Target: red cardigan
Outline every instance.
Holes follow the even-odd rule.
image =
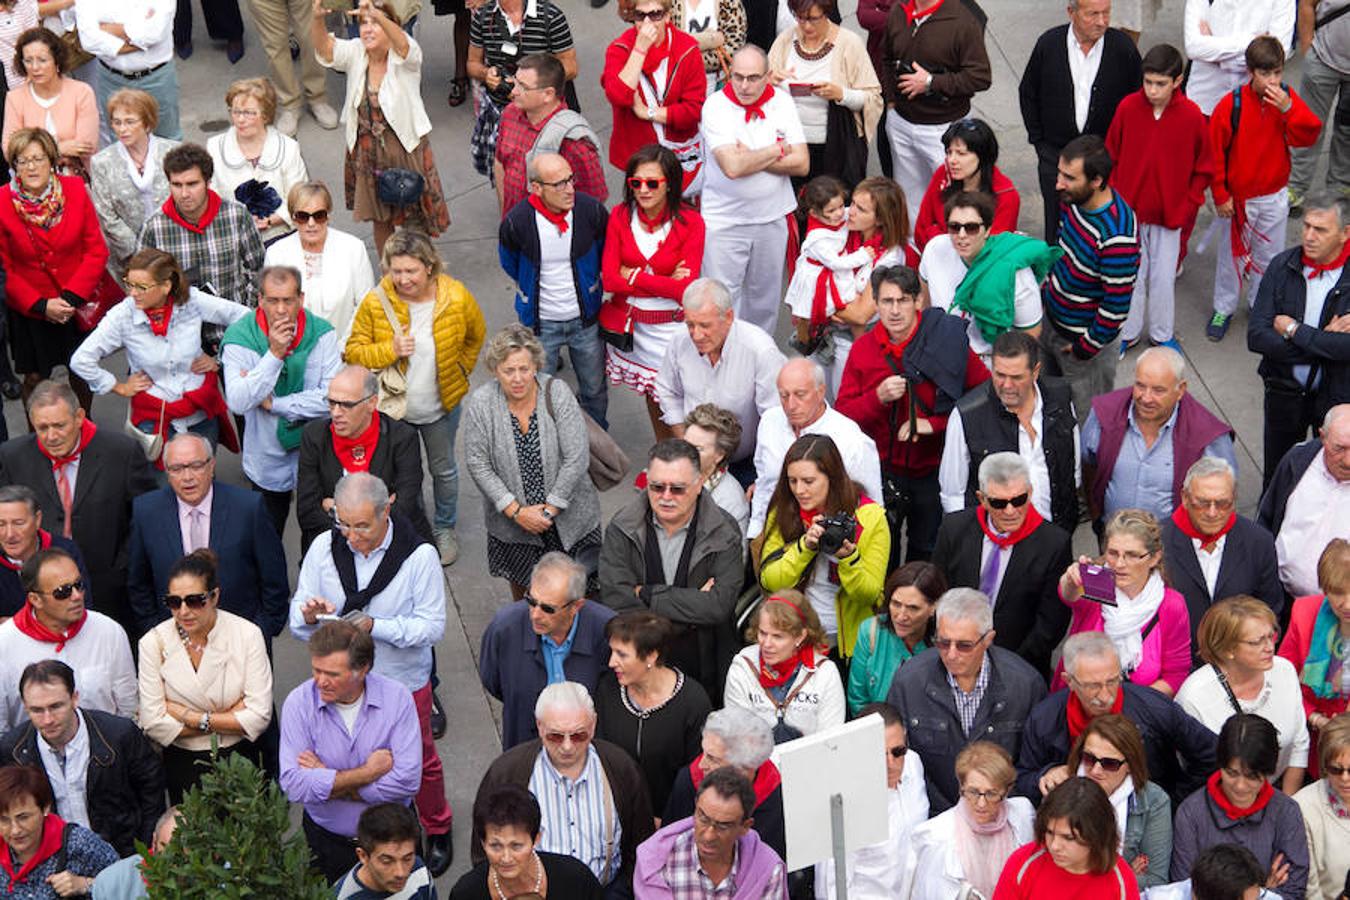
[[[606,234],[602,265],[602,282],[604,290],[613,294],[612,302],[626,302],[629,296],[668,298],[678,303],[689,284],[700,276],[704,248],[705,226],[698,212],[688,207],[682,209],[678,218],[673,219],[671,230],[650,260],[644,257],[638,247],[631,228],[631,212],[626,204],[620,203],[611,211]],[[620,274],[620,266],[643,268],[631,286]],[[682,261],[690,272],[685,278],[677,279],[671,276]],[[652,272],[644,271],[649,266]]]
[[[1321,134],[1321,121],[1291,87],[1288,91],[1292,106],[1286,114],[1257,97],[1248,83],[1241,86],[1241,106],[1237,132],[1234,137],[1231,122],[1233,99],[1231,92],[1221,98],[1211,114],[1210,125],[1215,161],[1215,169],[1211,191],[1216,204],[1222,204],[1235,195],[1243,200],[1270,194],[1285,189],[1291,170],[1290,148],[1313,146]]]
[[[72,176],[58,176],[66,200],[60,223],[48,231],[27,227],[15,210],[12,185],[0,186],[0,257],[5,269],[6,303],[14,310],[32,318],[43,318],[42,313],[34,308],[40,301],[59,296],[65,289],[85,300],[93,300],[109,255],[94,208],[82,180]]]
[[[1322,593],[1298,598],[1294,601],[1287,631],[1278,649],[1278,654],[1288,660],[1301,675],[1303,664],[1309,653],[1316,618],[1324,600]],[[1345,712],[1350,705],[1350,697],[1319,698],[1306,686],[1301,685],[1305,715],[1316,713],[1332,718]],[[1311,740],[1308,769],[1314,778],[1318,777],[1317,731],[1310,728]]]
[[[923,196],[914,225],[914,237],[916,246],[922,251],[928,241],[940,234],[945,234],[947,230],[941,193],[950,183],[950,177],[945,162],[937,168]],[[992,183],[996,204],[995,213],[991,233],[1016,231],[1020,212],[1020,196],[1014,184],[995,166],[993,172]]]
[[[707,87],[705,70],[696,39],[669,24],[666,28],[671,40],[666,95],[661,105],[667,109],[666,136],[668,141],[680,142],[692,139],[698,131]],[[650,122],[638,119],[632,109],[635,90],[624,84],[618,77],[628,59],[636,39],[636,28],[629,28],[607,48],[601,82],[602,88],[613,109],[613,126],[610,138],[609,162],[617,168],[624,169],[631,155],[640,147],[657,141],[655,130]]]
[[[1151,104],[1142,89],[1122,99],[1117,108],[1106,136],[1106,148],[1115,164],[1110,177],[1111,185],[1133,209],[1139,222],[1178,230],[1192,219],[1204,199],[1204,193],[1214,174],[1214,158],[1207,119],[1196,104],[1179,91],[1175,91],[1160,118],[1155,118]]]

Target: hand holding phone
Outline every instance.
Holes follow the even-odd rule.
[[[791,97],[808,97],[812,95],[814,84],[807,82],[794,82],[787,82],[787,84]]]

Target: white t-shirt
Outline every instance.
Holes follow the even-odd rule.
[[[580,316],[571,266],[572,212],[567,213],[568,230],[560,234],[555,226],[536,211],[535,216],[541,254],[538,315],[541,321],[567,321]]]
[[[968,270],[948,235],[940,234],[931,239],[924,249],[919,268],[919,276],[928,286],[930,301],[933,306],[969,320],[968,331],[971,349],[978,355],[986,358],[992,351],[992,344],[985,340],[977,324],[967,311],[951,309],[956,290]],[[1015,328],[1025,329],[1034,327],[1042,319],[1042,305],[1038,282],[1030,268],[1021,268],[1015,275],[1013,305],[1013,323]]]
[[[719,91],[708,97],[702,109],[701,132],[706,154],[704,187],[701,212],[708,228],[725,228],[740,224],[764,224],[786,216],[797,207],[789,177],[762,171],[733,180],[725,174],[716,160],[715,150],[739,143],[753,150],[772,146],[781,134],[787,145],[806,144],[805,138],[795,106],[787,90],[776,90],[763,107],[764,117],[747,122],[744,110]]]
[[[809,144],[822,144],[826,142],[829,101],[813,94],[794,99],[804,134]],[[832,52],[816,60],[809,60],[798,55],[795,40],[788,50],[788,67],[794,73],[790,81],[814,84],[832,82]]]
[[[427,424],[441,417],[445,412],[441,403],[436,366],[436,351],[433,332],[434,301],[407,303],[410,313],[410,333],[414,337],[415,349],[409,360],[406,372],[407,388],[407,407],[404,419],[412,424]]]
[[[354,735],[354,726],[364,698],[364,693],[350,703],[344,703],[335,701],[334,705],[349,734]]]

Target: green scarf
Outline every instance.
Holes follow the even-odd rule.
[[[1339,620],[1324,596],[1315,621],[1309,649],[1300,674],[1300,682],[1311,690],[1314,695],[1322,699],[1334,698],[1340,694],[1331,664],[1336,659],[1333,648],[1339,637]]]
[[[1014,320],[1015,275],[1018,270],[1030,267],[1038,282],[1044,279],[1054,264],[1064,253],[1058,248],[1051,248],[1043,241],[1021,234],[1007,232],[990,235],[956,290],[952,309],[966,311],[973,317],[983,337],[990,342],[1012,328]]]
[[[303,390],[305,372],[308,355],[323,335],[334,330],[332,325],[320,316],[308,316],[302,309],[297,324],[297,336],[284,360],[273,391],[273,396],[286,396]],[[262,325],[266,321],[262,309],[258,309],[255,316],[242,317],[226,329],[221,345],[236,344],[254,352],[261,356],[269,352],[269,339]],[[288,452],[298,450],[306,420],[294,421],[278,416],[277,435],[281,447]]]

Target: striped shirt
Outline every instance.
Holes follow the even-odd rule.
[[[359,862],[334,886],[334,900],[437,900],[437,892],[433,879],[420,856],[415,858],[414,866],[403,888],[397,892],[391,893],[376,890],[368,887],[357,878],[357,871],[363,867]]]
[[[603,885],[611,882],[620,868],[622,829],[611,797],[607,802],[606,777],[598,754],[593,746],[588,746],[586,765],[575,781],[559,773],[549,759],[546,751],[541,750],[536,760],[528,786],[541,808],[541,839],[538,850],[571,856],[586,865]],[[606,860],[605,848],[610,843],[610,858]]]
[[[986,651],[981,667],[971,691],[967,692],[962,690],[957,681],[950,672],[946,672],[946,677],[952,690],[955,704],[961,723],[964,736],[969,737],[980,705],[988,687],[990,675],[990,662]]]
[[[1059,246],[1064,254],[1055,264],[1042,286],[1042,295],[1049,321],[1065,338],[1076,339],[1073,349],[1074,355],[1082,359],[1090,358],[1115,339],[1128,314],[1140,260],[1138,230],[1134,212],[1114,190],[1112,200],[1105,206],[1096,210],[1087,210],[1075,204],[1061,204]]]
[[[496,67],[503,75],[514,75],[518,61],[530,54],[541,53],[558,54],[573,48],[573,40],[567,20],[561,9],[550,0],[527,0],[521,26],[517,31],[495,0],[479,7],[473,14],[470,24],[469,45],[483,49],[485,67]],[[503,107],[510,99],[511,85],[505,82],[492,94],[498,105]]]

